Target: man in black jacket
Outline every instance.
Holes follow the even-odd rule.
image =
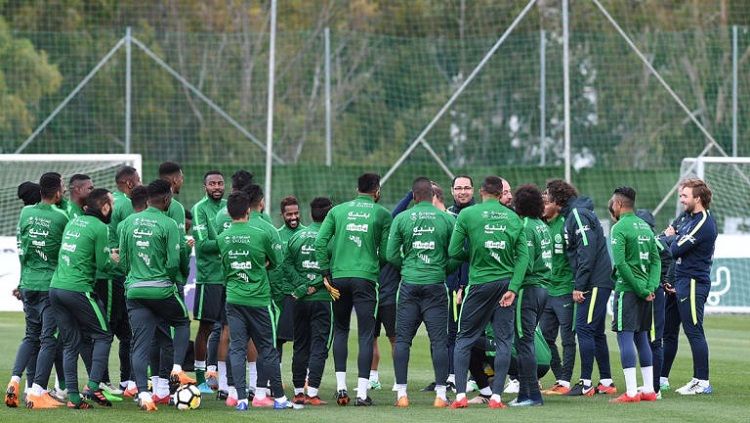
[[[574,275],[574,284],[573,299],[576,304],[574,328],[578,339],[581,362],[581,380],[565,395],[572,396],[592,396],[596,393],[613,394],[617,392],[612,382],[606,337],[604,333],[607,305],[614,283],[611,277],[612,266],[601,224],[594,211],[592,200],[586,197],[579,197],[575,187],[560,179],[549,181],[546,187],[549,199],[559,206],[565,218],[565,229],[566,249]],[[600,378],[600,384],[595,388],[590,381],[595,357],[598,365]]]

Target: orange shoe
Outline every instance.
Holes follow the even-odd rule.
[[[397,407],[402,408],[406,408],[410,405],[409,404],[408,396],[402,396],[400,399],[399,397],[397,401],[394,405]]]
[[[158,410],[157,406],[156,406],[155,402],[149,399],[139,399],[138,401],[138,405],[141,410],[149,412],[156,411]]]
[[[596,392],[600,394],[613,395],[617,393],[617,390],[614,384],[607,386],[600,383],[599,383],[597,387],[596,388]]]
[[[30,409],[50,409],[60,407],[62,404],[53,398],[46,392],[41,395],[35,395],[30,393],[26,395],[26,407]]]
[[[548,395],[563,395],[567,394],[570,390],[570,388],[562,385],[556,382],[553,386],[546,390],[542,391],[543,394]]]
[[[452,402],[450,406],[452,409],[467,408],[468,408],[468,399],[465,397],[460,400],[456,400]]]
[[[123,396],[129,398],[134,398],[138,395],[138,391],[137,387],[135,387],[131,389],[127,389],[123,392]]]
[[[624,393],[619,396],[609,401],[611,403],[636,403],[641,401],[641,399],[640,395],[636,394],[636,395],[632,397],[627,395],[627,393]]]
[[[170,401],[170,395],[167,395],[163,397],[159,397],[158,395],[154,394],[153,394],[151,398],[152,402],[156,404],[169,405]]]
[[[14,381],[10,381],[7,386],[5,397],[5,403],[7,407],[13,408],[17,408],[19,404],[19,383]]]
[[[450,402],[439,397],[436,397],[433,403],[433,407],[438,408],[446,408],[450,407]]]
[[[327,402],[323,400],[318,396],[311,397],[306,395],[305,404],[313,406],[320,406],[325,405],[328,403]]]
[[[640,395],[640,401],[657,401],[657,394],[654,392],[644,393],[646,392],[641,392]]]
[[[505,409],[508,407],[501,401],[496,401],[491,399],[488,405],[488,408],[493,409]]]
[[[170,382],[181,385],[196,384],[196,380],[188,376],[183,370],[179,372],[174,372],[170,374]]]

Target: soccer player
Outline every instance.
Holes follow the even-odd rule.
[[[483,203],[466,209],[458,216],[449,246],[449,257],[459,260],[469,259],[470,266],[468,283],[462,305],[454,354],[454,366],[456,374],[456,400],[451,404],[451,408],[464,408],[468,406],[466,395],[467,375],[471,348],[483,333],[486,325],[491,322],[494,330],[496,354],[495,359],[495,377],[493,383],[493,394],[489,403],[490,408],[505,408],[500,396],[509,366],[513,336],[514,311],[513,306],[516,294],[525,275],[529,260],[526,236],[521,219],[511,209],[500,203],[500,199],[507,196],[504,192],[507,182],[496,176],[489,176],[484,179],[480,192]],[[469,248],[464,248],[467,240]]]
[[[333,205],[329,198],[319,197],[312,200],[310,204],[312,224],[298,231],[289,239],[285,248],[283,269],[287,278],[294,286],[293,295],[297,300],[294,311],[294,349],[292,361],[292,375],[295,395],[293,400],[296,404],[323,405],[327,404],[319,397],[319,389],[332,338],[333,313],[330,295],[324,286],[322,276],[318,273],[319,268],[315,253],[314,243],[321,225]],[[307,395],[303,392],[307,385]]]
[[[713,389],[709,382],[709,351],[703,327],[704,308],[711,286],[710,274],[717,232],[716,223],[709,209],[713,194],[704,181],[695,178],[683,181],[680,186],[680,202],[688,216],[679,233],[673,226],[664,231],[667,236],[676,236],[675,241],[671,243],[670,250],[675,260],[675,286],[677,303],[681,324],[690,344],[693,361],[693,380],[675,391],[683,395],[711,394]]]
[[[294,314],[295,300],[292,295],[294,287],[293,282],[285,277],[283,270],[280,265],[276,270],[272,271],[269,275],[272,280],[272,285],[274,302],[280,311],[278,318],[276,336],[276,347],[281,357],[283,353],[283,343],[294,340]],[[280,203],[280,209],[282,218],[284,222],[277,230],[281,246],[282,252],[286,250],[286,245],[290,238],[297,232],[305,228],[300,222],[300,212],[299,203],[294,196],[287,196],[282,199]]]
[[[391,264],[401,268],[402,281],[398,289],[396,344],[394,354],[397,396],[396,407],[408,407],[407,377],[411,343],[420,325],[424,322],[429,335],[436,384],[434,406],[441,408],[448,407],[445,382],[448,374],[448,353],[446,323],[448,319],[449,300],[444,283],[449,263],[448,246],[455,221],[452,216],[436,208],[432,203],[434,193],[430,180],[420,176],[411,184],[415,206],[397,216],[391,226],[387,250],[387,258]]]
[[[118,267],[112,274],[98,274],[95,291],[105,310],[110,329],[119,340],[120,380],[119,389],[111,385],[108,368],[105,372],[102,386],[110,401],[117,401],[121,399],[115,395],[123,394],[129,386],[135,391],[135,384],[131,376],[130,344],[131,340],[131,331],[128,318],[125,294],[125,276]],[[115,250],[119,247],[119,240],[117,236],[117,225],[134,212],[131,197],[134,188],[141,186],[141,180],[137,170],[130,166],[122,166],[115,175],[115,181],[117,189],[113,194],[113,208],[112,215],[109,225],[109,248]]]
[[[107,189],[93,189],[86,199],[86,210],[84,214],[75,218],[66,226],[62,239],[57,268],[51,280],[49,295],[64,347],[64,357],[65,379],[69,397],[68,408],[86,409],[92,406],[81,398],[78,388],[78,372],[77,365],[82,339],[84,335],[93,341],[91,370],[89,376],[87,396],[100,405],[111,406],[111,402],[105,396],[100,387],[100,383],[107,365],[112,336],[104,315],[105,311],[93,292],[96,271],[108,272],[113,270],[119,259],[117,253],[111,253],[108,244],[108,226],[112,209],[112,195]]]
[[[653,377],[652,356],[648,336],[652,321],[654,292],[658,285],[661,273],[661,262],[653,233],[649,225],[634,214],[636,191],[630,187],[618,187],[609,202],[609,210],[612,218],[616,223],[612,226],[610,239],[616,279],[612,329],[616,332],[626,385],[626,392],[609,402],[616,403],[628,403],[644,401],[655,401],[657,397],[653,387]],[[638,394],[638,387],[636,373],[636,354],[639,359],[644,383],[642,392]]]
[[[570,389],[570,382],[575,362],[576,346],[575,334],[573,325],[576,305],[572,298],[574,276],[566,252],[564,224],[566,219],[561,213],[561,207],[549,198],[545,191],[544,196],[545,205],[544,216],[553,242],[552,249],[551,271],[549,277],[547,302],[540,318],[539,325],[551,352],[551,368],[556,380],[553,386],[542,392],[548,395],[558,395],[567,394]],[[562,360],[556,344],[558,333],[561,339],[562,353]]]
[[[226,202],[223,198],[225,190],[224,178],[221,172],[212,169],[204,174],[203,183],[205,197],[193,206],[192,211],[194,222],[192,230],[195,241],[196,265],[197,272],[196,283],[195,301],[193,309],[193,317],[200,322],[194,343],[195,349],[195,370],[198,387],[202,393],[210,394],[214,392],[206,382],[205,376],[208,339],[216,323],[220,324],[226,322],[225,309],[225,297],[224,278],[217,241],[216,216],[221,209],[226,206]]]
[[[174,329],[174,356],[170,379],[171,383],[194,383],[181,369],[188,348],[190,329],[186,307],[176,287],[175,278],[180,269],[180,249],[184,239],[175,221],[165,214],[172,200],[172,190],[169,183],[161,179],[148,184],[148,208],[124,220],[119,243],[122,267],[127,270],[126,286],[128,311],[133,332],[133,368],[139,393],[138,402],[141,409],[148,411],[156,410],[156,405],[147,388],[147,367],[150,361],[150,352],[155,330],[161,343],[172,342],[171,335],[162,323],[166,323]]]
[[[69,191],[70,201],[66,202],[66,206],[65,210],[71,222],[76,217],[83,215],[84,211],[83,208],[88,196],[94,188],[93,182],[89,176],[84,174],[74,174],[69,180]]]
[[[543,404],[537,376],[537,364],[535,348],[535,336],[538,323],[547,300],[547,287],[551,270],[552,240],[547,225],[541,220],[544,210],[544,203],[541,192],[535,185],[523,185],[515,192],[515,210],[522,220],[528,246],[529,262],[527,271],[518,291],[516,309],[516,325],[515,344],[517,352],[517,362],[519,386],[519,396],[509,404],[512,406],[538,406]]]
[[[17,232],[18,249],[21,268],[21,276],[19,288],[24,306],[26,333],[18,349],[11,379],[6,390],[5,403],[8,407],[18,407],[20,395],[19,383],[24,370],[29,368],[27,385],[32,386],[26,397],[27,407],[40,409],[56,407],[62,405],[49,395],[46,390],[56,353],[57,343],[55,336],[57,328],[49,297],[49,286],[58,262],[58,256],[64,229],[68,221],[67,216],[54,205],[59,201],[63,194],[62,180],[58,173],[44,173],[39,182],[41,201],[37,204],[24,207],[20,215]]]
[[[574,324],[578,340],[581,363],[581,380],[567,392],[567,396],[592,396],[596,393],[613,394],[617,392],[612,381],[609,359],[609,352],[604,331],[607,305],[614,284],[611,277],[612,267],[602,227],[593,210],[593,204],[588,197],[578,197],[578,193],[574,187],[565,181],[557,179],[547,182],[546,188],[549,200],[556,204],[565,218],[564,226],[567,256],[574,275],[573,301],[577,303]],[[591,376],[595,357],[599,368],[600,382],[596,387],[592,387]]]
[[[264,390],[258,390],[252,402],[253,407],[272,407],[277,409],[296,408],[303,407],[287,400],[281,380],[278,351],[274,348],[275,332],[274,312],[271,303],[270,285],[266,268],[272,269],[278,265],[279,254],[276,247],[275,228],[271,231],[261,225],[270,225],[259,218],[247,217],[250,210],[256,215],[264,207],[262,191],[256,184],[251,196],[243,192],[232,193],[228,198],[227,209],[233,221],[231,226],[219,236],[218,241],[227,287],[227,317],[230,329],[230,353],[233,366],[232,373],[239,398],[236,410],[247,411],[249,406],[247,397],[245,371],[245,363],[248,341],[252,339],[260,352],[265,370],[264,374],[269,376],[274,401],[267,397]]]
[[[373,331],[377,306],[377,282],[379,275],[380,259],[385,257],[389,229],[392,219],[390,213],[377,203],[380,198],[380,178],[378,174],[366,173],[358,177],[358,195],[356,199],[334,207],[324,220],[315,243],[316,255],[327,288],[336,300],[333,305],[335,321],[333,350],[337,384],[337,404],[346,405],[349,401],[346,383],[346,363],[348,352],[348,339],[352,309],[356,311],[359,342],[358,361],[358,385],[356,406],[371,406],[373,401],[367,394],[373,347]],[[332,241],[332,253],[330,257],[327,248]]]

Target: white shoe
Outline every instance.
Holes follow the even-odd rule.
[[[706,382],[702,382],[694,378],[690,382],[682,387],[676,390],[676,392],[682,395],[689,395],[708,394],[712,394],[712,387]]]
[[[56,388],[51,391],[50,392],[51,395],[60,401],[63,402],[67,401],[68,393],[67,389],[64,389]]]
[[[110,394],[117,395],[121,395],[123,394],[123,390],[118,387],[117,388],[112,385],[113,384],[108,384],[101,382],[99,386],[100,386],[100,390],[101,389],[110,393]]]
[[[515,379],[510,379],[503,392],[504,393],[513,394],[517,394],[519,393],[520,385],[519,381]]]
[[[466,393],[477,391],[479,390],[477,383],[473,380],[468,380],[467,383]]]
[[[398,392],[397,383],[396,385],[395,381],[392,387],[392,392]]]

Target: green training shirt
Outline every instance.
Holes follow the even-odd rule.
[[[557,297],[567,295],[571,295],[574,287],[574,276],[568,258],[565,247],[565,233],[564,229],[565,219],[563,215],[559,214],[547,223],[549,227],[549,232],[553,242],[552,247],[551,271],[549,276],[548,293],[549,296]]]
[[[455,222],[451,215],[438,209],[429,201],[422,201],[395,217],[390,229],[386,255],[389,262],[394,265],[401,268],[402,281],[413,284],[429,284],[444,283],[446,276],[446,271],[450,272],[459,263],[454,261],[449,267],[448,246]]]
[[[529,264],[524,278],[521,287],[535,286],[548,287],[552,264],[551,262],[552,256],[552,241],[548,227],[541,219],[525,217],[523,223],[526,236],[529,255]]]
[[[372,197],[365,195],[360,195],[353,200],[334,207],[329,212],[321,226],[315,246],[317,259],[323,273],[331,272],[333,278],[361,278],[374,282],[378,281],[380,262],[385,260],[388,236],[392,219],[391,214],[383,207],[375,203]],[[333,245],[330,257],[326,247],[332,239]]]
[[[92,292],[97,271],[106,273],[114,270],[117,265],[110,257],[110,249],[108,245],[108,226],[96,217],[88,215],[82,215],[69,222],[65,229],[62,240],[57,267],[49,287],[84,293]]]
[[[68,201],[64,203],[65,205],[65,211],[68,216],[69,220],[71,221],[77,217],[82,216],[84,213],[83,209],[79,205],[72,201]]]
[[[277,287],[278,291],[274,297],[277,301],[283,299],[283,296],[291,295],[296,287],[295,282],[287,278],[281,266],[279,266],[276,270],[271,273],[272,285]],[[286,224],[282,224],[277,230],[281,248],[281,257],[285,257],[287,243],[292,236],[305,228],[303,225],[299,224],[296,229],[289,228]]]
[[[231,226],[232,220],[227,211],[226,206],[224,206],[217,212],[215,226],[218,235]],[[270,224],[272,224],[271,218],[267,215],[263,213],[257,213],[263,221],[264,220]]]
[[[628,212],[621,215],[619,221],[612,226],[610,238],[614,265],[615,283],[615,292],[632,292],[644,299],[658,287],[661,273],[661,260],[656,244],[656,239],[649,225],[632,212]]]
[[[286,280],[293,284],[292,292],[298,300],[307,301],[331,301],[331,297],[325,288],[315,252],[315,241],[322,223],[314,223],[309,226],[298,231],[288,240],[284,250],[284,258],[283,269]],[[312,294],[307,293],[310,286],[317,290]]]
[[[128,299],[162,299],[167,298],[175,293],[175,284],[177,275],[180,271],[180,255],[182,239],[182,234],[174,220],[160,210],[149,206],[146,210],[130,216],[121,224],[122,230],[120,234],[120,263],[122,268],[127,270],[125,285]]]
[[[40,202],[39,204],[23,207],[17,228],[17,237],[18,251],[21,268],[20,288],[35,291],[48,291],[52,277],[57,267],[59,252],[65,227],[68,222],[67,215],[61,210],[53,205]]]
[[[238,305],[256,307],[266,307],[271,305],[271,291],[266,264],[272,269],[278,265],[278,253],[274,248],[275,241],[268,231],[250,222],[235,222],[218,237],[218,242],[226,284],[227,303]]]
[[[523,280],[529,261],[527,242],[522,220],[510,209],[503,205],[496,199],[487,199],[483,203],[464,209],[458,216],[449,246],[449,257],[458,260],[465,260],[468,253],[469,265],[469,285],[486,283],[510,278],[510,291],[517,292]],[[468,252],[464,248],[464,243],[467,238],[469,243]]]
[[[226,199],[216,201],[206,195],[202,200],[195,204],[192,210],[193,219],[192,232],[195,239],[196,269],[197,267],[196,284],[224,284],[224,279],[220,256],[217,241],[216,218],[219,211],[226,206]]]

